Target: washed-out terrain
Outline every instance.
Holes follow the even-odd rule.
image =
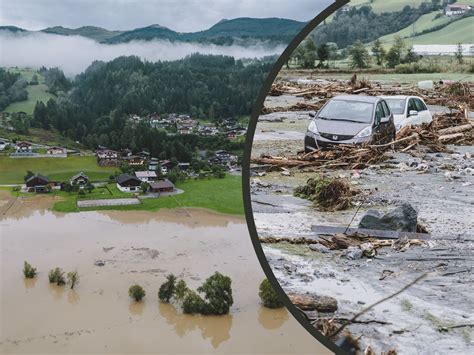
[[[261,306],[257,288],[264,276],[253,250],[244,220],[197,209],[184,209],[162,210],[157,213],[138,211],[85,212],[65,214],[49,212],[54,197],[42,196],[13,198],[7,191],[0,191],[1,277],[1,304],[0,353],[7,353],[214,353],[329,353],[290,316],[286,309],[270,310]],[[173,305],[159,303],[157,295],[159,287],[169,273],[173,273],[187,282],[190,287],[195,288],[216,270],[232,278],[234,303],[228,316],[201,316],[185,315]],[[74,289],[48,284],[47,272],[57,265],[67,271],[78,270],[81,282]],[[128,288],[134,283],[138,283],[146,289],[144,301],[137,303],[128,297]],[[24,279],[22,273],[24,259],[39,269],[39,273],[36,279]]]
[[[298,152],[303,151],[303,140],[309,120],[308,113],[327,100],[321,97],[285,93],[268,97],[258,122],[252,150],[251,181],[252,208],[257,229],[267,259],[282,287],[290,295],[313,298],[315,305],[326,295],[337,304],[337,310],[318,307],[304,309],[309,321],[319,330],[329,336],[342,326],[346,327],[332,339],[340,345],[349,337],[356,339],[361,353],[369,349],[378,353],[394,350],[401,354],[421,354],[444,353],[471,354],[474,350],[473,316],[474,298],[472,294],[474,250],[474,147],[470,144],[447,144],[443,152],[431,152],[421,143],[403,152],[399,149],[385,151],[386,159],[357,168],[329,169],[318,166],[316,157],[312,166],[296,166]],[[427,229],[429,235],[416,245],[400,240],[376,249],[375,256],[369,257],[352,253],[352,249],[328,249],[312,227],[316,225],[357,228],[360,220],[370,208],[385,213],[404,203],[408,203],[418,211],[418,223]],[[308,179],[324,175],[346,181],[358,194],[352,198],[352,207],[341,211],[323,211],[314,202],[294,196],[295,188],[306,184]],[[317,88],[319,82],[326,86],[331,81],[309,80],[303,75],[298,78],[284,78],[276,84],[276,88],[297,83],[299,92],[304,91],[307,84]],[[425,277],[395,296],[364,312],[352,321],[348,321],[369,306],[399,291],[425,273]],[[450,104],[431,103],[429,107],[434,115],[452,112]],[[372,83],[376,88],[398,86],[389,82]],[[295,306],[308,306],[296,297]],[[345,81],[339,80],[335,86],[343,86]],[[472,122],[472,113],[467,112],[468,117]]]

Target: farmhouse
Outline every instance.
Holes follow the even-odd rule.
[[[136,173],[135,171],[135,176],[143,182],[150,182],[156,180],[157,176],[156,172],[154,171],[137,171]]]
[[[117,166],[119,163],[119,153],[115,151],[107,149],[98,149],[96,153],[98,161],[99,166]]]
[[[71,177],[70,182],[71,185],[75,184],[79,185],[80,188],[82,188],[89,182],[89,178],[88,177],[84,172],[81,172]]]
[[[146,159],[140,156],[136,155],[131,155],[133,156],[125,157],[122,159],[129,164],[131,166],[141,166],[146,164]]]
[[[66,148],[54,146],[49,148],[48,148],[46,152],[49,155],[62,155],[67,154],[67,152]]]
[[[17,141],[15,148],[17,153],[31,153],[32,151],[32,144],[28,142],[22,141],[18,142]]]
[[[163,179],[165,180],[161,180],[149,183],[150,188],[150,192],[151,191],[155,193],[172,192],[173,192],[175,188],[173,183],[167,179]]]
[[[142,181],[136,177],[132,175],[128,174],[124,173],[126,174],[122,174],[117,177],[117,187],[120,191],[125,192],[134,192],[139,190],[141,185]]]
[[[449,17],[454,16],[461,16],[472,8],[468,5],[462,4],[449,4],[445,7],[444,11],[445,15]]]
[[[177,165],[179,170],[184,171],[185,171],[189,170],[190,166],[190,163],[178,163],[178,165]]]
[[[49,192],[49,182],[48,178],[43,176],[39,174],[35,174],[26,180],[26,185],[28,193],[29,192],[33,192],[42,193]]]

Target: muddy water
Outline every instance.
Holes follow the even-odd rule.
[[[55,214],[47,210],[48,197],[14,201],[13,207],[9,207],[10,200],[0,206],[1,257],[1,353],[33,352],[38,353],[141,353],[145,352],[162,353],[328,353],[284,310],[269,310],[259,305],[258,286],[263,276],[249,239],[246,225],[242,219],[213,214],[202,210],[164,210],[158,213],[138,212],[86,212],[70,214]],[[230,276],[233,281],[234,304],[229,315],[220,317],[184,315],[172,305],[160,304],[157,299],[158,288],[169,272],[185,279],[190,287],[196,288],[211,274],[217,270]],[[78,270],[81,281],[75,290],[49,285],[46,272],[57,265],[67,271]],[[132,302],[128,295],[128,286],[137,282],[146,289],[147,295],[141,303]],[[35,280],[24,280],[21,271],[24,259],[38,268],[39,274]],[[98,259],[106,263],[102,267],[93,265]]]

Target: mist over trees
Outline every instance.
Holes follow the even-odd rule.
[[[12,73],[0,67],[0,111],[4,110],[9,104],[15,102],[25,100],[28,98],[28,94],[26,90],[28,83],[19,73]]]

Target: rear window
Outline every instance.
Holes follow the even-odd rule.
[[[351,121],[363,123],[372,123],[372,118],[374,103],[346,100],[331,100],[325,105],[319,113],[318,115],[318,119],[338,120],[345,121]]]
[[[405,109],[406,99],[385,99],[385,100],[389,107],[392,113],[395,114],[399,115],[404,114]]]

